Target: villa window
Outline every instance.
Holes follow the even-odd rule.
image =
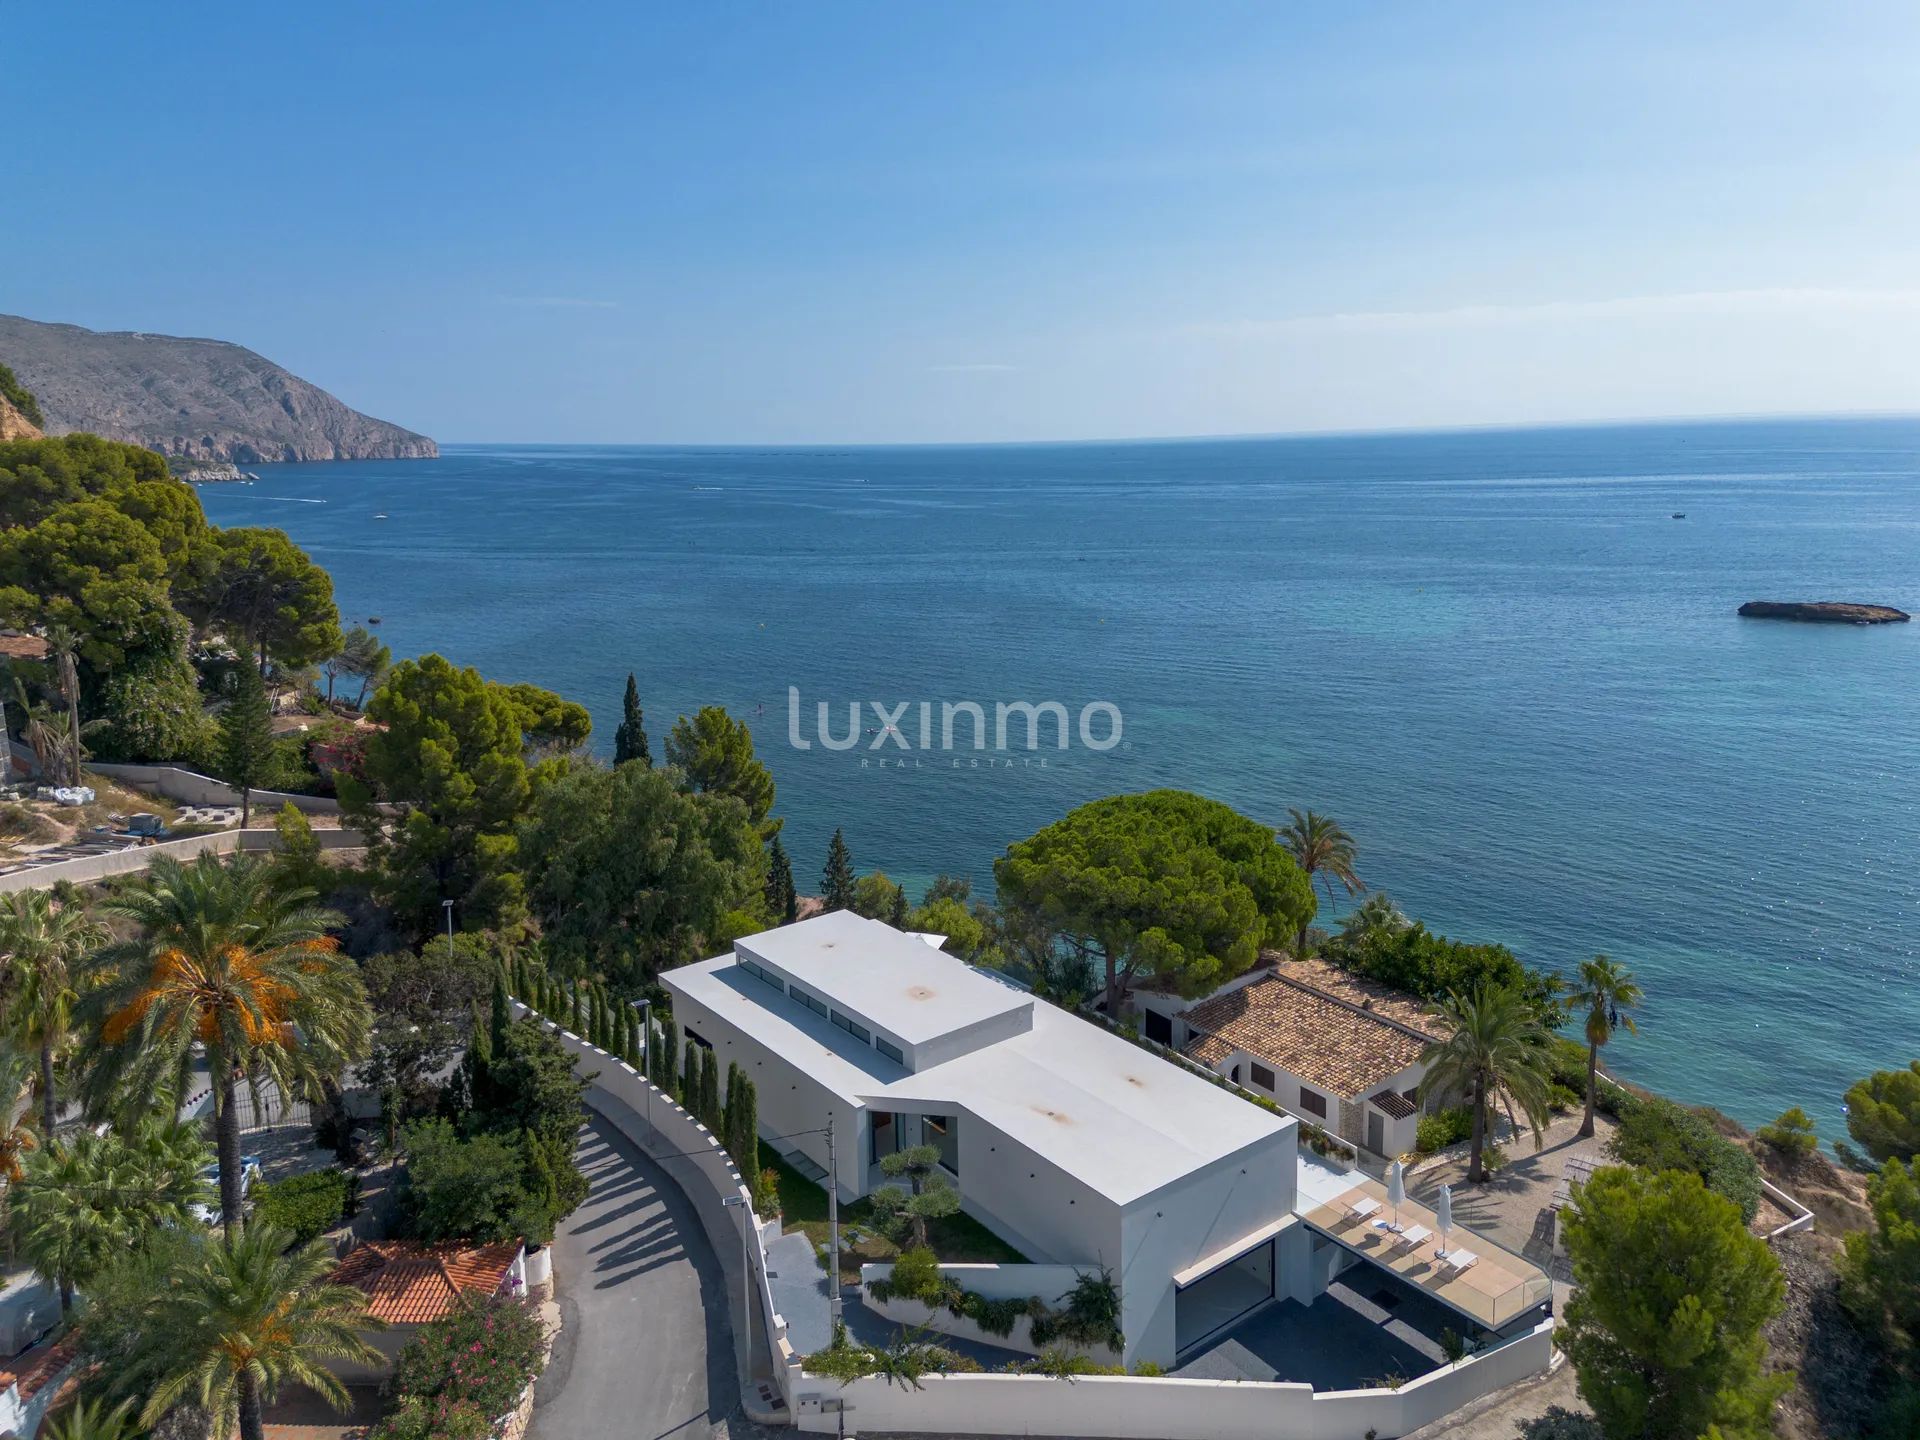
[[[1328,1113],[1327,1101],[1323,1096],[1303,1086],[1300,1090],[1300,1100],[1299,1109],[1318,1118],[1325,1119]]]
[[[753,961],[744,958],[740,960],[741,967],[759,979],[777,989],[785,990],[785,984],[781,979]]]
[[[1275,1076],[1272,1070],[1256,1062],[1250,1064],[1250,1071],[1253,1084],[1271,1093],[1275,1088]]]
[[[897,1064],[904,1064],[904,1053],[902,1049],[883,1037],[875,1038],[874,1044],[880,1053]]]
[[[852,1035],[864,1044],[871,1042],[871,1033],[866,1027],[835,1010],[830,1013],[830,1020],[833,1025]]]
[[[927,1115],[922,1117],[923,1139],[925,1143],[933,1145],[940,1153],[941,1164],[950,1172],[957,1176],[959,1172],[959,1155],[957,1139],[957,1125],[954,1117]]]
[[[877,1112],[872,1115],[870,1127],[871,1143],[871,1162],[877,1164],[886,1156],[895,1152],[898,1147],[894,1115],[889,1112]]]
[[[795,986],[790,985],[787,990],[790,996],[824,1018],[830,1018],[830,1009],[825,1002]]]

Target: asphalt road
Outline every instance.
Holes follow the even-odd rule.
[[[563,1225],[553,1247],[556,1289],[564,1324],[549,1365],[536,1386],[531,1435],[539,1440],[695,1440],[755,1433],[737,1412],[738,1392],[722,1270],[687,1199],[654,1162],[597,1114],[589,1112],[576,1155],[592,1186],[588,1200]]]

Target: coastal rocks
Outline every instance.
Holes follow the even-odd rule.
[[[0,395],[0,441],[23,439],[37,439],[42,437],[42,431],[30,421],[4,395]]]
[[[1860,625],[1906,622],[1912,619],[1908,613],[1892,607],[1848,602],[1791,602],[1749,601],[1739,607],[1738,614],[1743,617],[1787,620],[1814,623],[1842,623]]]
[[[231,463],[206,462],[200,463],[176,464],[173,472],[176,478],[191,484],[252,482],[259,479],[258,475],[240,470],[237,466]]]

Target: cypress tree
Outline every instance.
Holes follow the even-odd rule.
[[[740,1094],[737,1100],[735,1122],[737,1148],[729,1147],[743,1178],[751,1189],[755,1188],[760,1170],[757,1131],[757,1088],[754,1082],[743,1073],[740,1084]]]
[[[250,823],[252,791],[265,777],[273,759],[274,741],[271,726],[271,708],[259,670],[245,663],[234,671],[231,696],[219,719],[219,760],[224,780],[242,793],[242,828]]]
[[[896,886],[890,908],[889,923],[896,929],[905,930],[909,921],[909,911],[904,889]]]
[[[505,1056],[508,1052],[508,1032],[512,1022],[512,1015],[504,972],[497,971],[493,990],[489,1032],[490,1055]]]
[[[736,1104],[741,1076],[737,1063],[730,1061],[727,1071],[725,1097],[721,1108],[720,1123],[717,1132],[731,1154]]]
[[[684,1060],[679,1102],[689,1113],[696,1116],[699,1108],[701,1070],[698,1046],[689,1043],[684,1046]]]
[[[797,917],[797,894],[790,860],[777,834],[772,841],[766,888],[766,900],[768,910],[778,924],[792,923]]]
[[[615,766],[634,761],[649,769],[652,764],[635,677],[631,672],[627,678],[622,707],[623,718],[616,731],[614,760]]]
[[[710,1132],[718,1134],[720,1115],[720,1079],[716,1054],[708,1047],[702,1050],[699,1084],[701,1106],[698,1116]]]
[[[828,911],[853,909],[855,876],[850,853],[840,829],[836,828],[830,844],[829,855],[823,874],[823,889],[824,909]]]

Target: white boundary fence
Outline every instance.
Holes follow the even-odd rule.
[[[868,1376],[847,1384],[803,1374],[794,1418],[801,1429],[814,1433],[893,1432],[972,1435],[1101,1436],[1116,1440],[1368,1440],[1392,1440],[1442,1418],[1472,1400],[1547,1369],[1553,1356],[1551,1319],[1519,1337],[1392,1389],[1319,1392],[1304,1384],[1089,1375],[1069,1381],[1045,1376],[990,1374],[927,1375],[914,1390]]]
[[[85,768],[140,790],[157,793],[179,804],[237,806],[241,804],[240,792],[224,782],[183,768],[171,766],[88,761]],[[333,798],[295,793],[254,790],[251,797],[253,805],[277,811],[288,802],[308,814],[338,815],[341,810],[339,801]]]
[[[144,871],[155,857],[168,855],[187,861],[204,854],[273,850],[278,845],[278,833],[271,829],[254,828],[243,830],[226,830],[147,845],[132,845],[118,850],[25,868],[0,877],[0,894],[47,888],[61,880],[85,884],[115,875]],[[364,838],[357,830],[317,829],[312,832],[323,850],[364,848]]]
[[[801,1359],[787,1339],[787,1321],[778,1313],[767,1277],[766,1239],[780,1233],[778,1225],[766,1226],[752,1208],[752,1193],[718,1139],[674,1100],[618,1058],[594,1046],[515,999],[516,1015],[532,1015],[553,1030],[580,1070],[593,1075],[586,1102],[665,1170],[691,1202],[726,1276],[725,1290],[747,1413],[760,1423],[790,1424]],[[754,1404],[754,1389],[769,1373],[785,1411]],[[743,1282],[742,1231],[735,1209],[749,1228],[747,1249],[752,1281]],[[757,1318],[745,1309],[748,1284],[756,1297]],[[756,1343],[756,1335],[764,1338],[764,1351]]]

